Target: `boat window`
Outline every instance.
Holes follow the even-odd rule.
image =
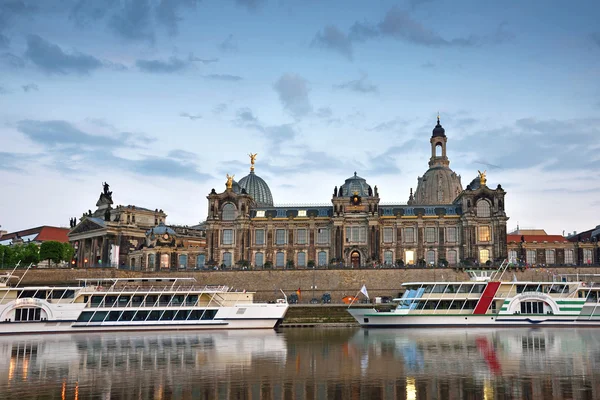
[[[457,293],[460,285],[451,284],[447,286],[447,290],[446,293]]]
[[[198,299],[198,295],[188,295],[186,298],[185,302],[187,306],[193,306],[197,303]]]
[[[598,291],[589,291],[587,298],[587,301],[591,301],[596,302],[598,301]]]
[[[107,318],[106,317],[106,321],[114,322],[118,321],[120,317],[122,312],[120,311],[110,311]]]
[[[16,308],[15,311],[15,321],[41,321],[41,308]]]
[[[176,295],[174,296],[173,296],[171,305],[179,305],[183,303],[184,299],[184,295]]]
[[[464,284],[462,285],[461,285],[458,291],[458,293],[470,293],[471,289],[472,289],[472,285],[470,284]]]
[[[154,306],[157,300],[158,296],[154,295],[147,295],[145,299],[145,306],[150,307]]]
[[[169,321],[173,320],[174,314],[173,310],[164,310],[160,318],[160,321]]]
[[[134,316],[134,321],[144,321],[148,317],[149,311],[145,310],[141,310],[143,311],[138,311]]]
[[[133,296],[132,301],[132,306],[141,306],[143,301],[143,296]]]
[[[432,292],[433,293],[444,293],[446,289],[447,285],[445,284],[436,284]]]
[[[486,286],[485,284],[475,284],[473,289],[472,293],[483,293],[484,290]]]
[[[191,310],[178,310],[176,314],[174,319],[179,321],[186,320],[189,315],[190,311]]]
[[[93,311],[83,311],[79,316],[77,320],[77,322],[89,322],[93,314]]]
[[[160,316],[162,312],[162,310],[154,310],[150,312],[147,319],[149,321],[158,321]]]
[[[105,301],[104,307],[110,307],[114,305],[114,304],[117,300],[117,296],[106,296]]]
[[[201,320],[213,320],[215,317],[217,313],[217,310],[211,309],[210,310],[206,310],[202,316]]]
[[[34,290],[23,290],[18,293],[18,298],[30,298],[35,296],[33,295],[37,292]]]
[[[94,307],[98,307],[100,304],[102,300],[103,296],[92,296],[91,302],[91,306]]]
[[[121,295],[123,296],[119,296],[118,305],[118,306],[123,307],[124,307],[128,304],[131,297],[132,296],[125,295]]]
[[[92,317],[91,322],[101,322],[104,320],[108,313],[108,311],[97,311]]]
[[[171,295],[162,295],[161,297],[160,295],[160,300],[159,304],[162,306],[167,306],[169,303],[171,299]],[[162,321],[162,318],[161,319]]]
[[[123,311],[123,312],[119,320],[120,322],[124,321],[128,322],[133,320],[133,317],[135,313],[135,311]]]
[[[520,306],[521,308],[521,314],[544,314],[544,302],[538,301],[528,301],[524,302],[521,302]]]
[[[432,285],[426,285],[422,288],[424,289],[424,293],[431,293],[434,286]]]

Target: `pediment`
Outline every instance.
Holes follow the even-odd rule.
[[[103,229],[105,228],[104,224],[92,220],[88,218],[86,218],[77,225],[74,228],[69,234],[70,235],[78,234]]]

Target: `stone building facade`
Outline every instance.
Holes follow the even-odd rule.
[[[198,254],[204,254],[205,246],[205,233],[203,224],[193,227],[169,227],[165,225],[167,216],[161,208],[153,210],[132,205],[113,207],[112,193],[108,184],[104,184],[104,189],[99,198],[94,213],[90,210],[79,219],[71,218],[71,228],[68,234],[69,240],[75,249],[75,255],[71,265],[78,268],[93,267],[116,267],[140,270],[178,269],[198,266]]]
[[[330,204],[298,206],[274,206],[271,192],[266,182],[255,174],[253,154],[250,175],[236,182],[229,175],[225,192],[218,193],[213,189],[208,196],[208,215],[206,223],[207,243],[207,255],[209,262],[219,265],[249,264],[255,267],[272,267],[276,268],[322,266],[332,263],[355,267],[374,264],[400,265],[405,264],[444,264],[455,265],[463,259],[482,263],[507,258],[506,215],[504,209],[506,192],[499,185],[494,190],[487,185],[484,171],[463,191],[460,179],[449,167],[450,162],[447,156],[447,138],[438,118],[430,142],[432,154],[429,163],[429,169],[419,178],[416,193],[410,192],[408,203],[381,204],[377,186],[372,187],[366,180],[355,173],[339,187],[335,187]]]

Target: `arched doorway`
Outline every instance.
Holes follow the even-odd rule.
[[[351,254],[351,264],[353,268],[359,268],[361,264],[361,256],[359,252],[357,251],[353,251]]]

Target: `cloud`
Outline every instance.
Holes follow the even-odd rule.
[[[371,23],[367,21],[356,21],[350,28],[347,34],[333,25],[328,25],[321,31],[317,32],[311,43],[312,46],[327,49],[339,53],[351,61],[353,56],[353,44],[379,38],[390,38],[417,45],[431,47],[469,47],[504,43],[512,40],[516,35],[506,30],[507,22],[500,23],[494,32],[482,36],[474,35],[449,39],[444,38],[437,32],[421,23],[414,18],[410,11],[394,6],[387,11],[382,20],[376,23]],[[410,9],[414,10],[417,6],[432,0],[417,0],[410,3]]]
[[[29,120],[22,120],[17,123],[17,130],[25,135],[31,140],[37,143],[50,148],[65,146],[70,147],[110,148],[119,147],[124,145],[123,141],[118,138],[114,137],[87,134],[66,121],[58,120],[47,121]]]
[[[82,53],[76,51],[70,54],[66,53],[57,45],[49,42],[37,35],[28,35],[27,40],[27,49],[24,54],[25,58],[32,62],[47,73],[60,74],[76,73],[77,74],[87,74],[94,70],[102,67],[103,63],[98,59],[92,56]]]
[[[192,55],[190,55],[189,59],[190,61],[199,62],[206,65],[207,64],[215,63],[219,61],[219,59],[217,58],[213,58],[209,59],[199,58]]]
[[[334,88],[339,89],[344,89],[360,93],[377,93],[378,91],[377,86],[371,83],[367,82],[367,78],[368,78],[367,74],[361,74],[360,78],[356,80],[353,80],[336,85],[333,86]]]
[[[145,41],[154,42],[155,36],[152,21],[152,9],[149,0],[131,0],[129,1],[124,1],[122,8],[117,11],[110,19],[108,25],[113,32],[122,38],[134,41]]]
[[[239,76],[235,75],[225,74],[210,74],[205,76],[205,78],[211,80],[232,81],[232,82],[237,81],[243,80],[243,78]]]
[[[290,112],[294,117],[299,118],[304,116],[311,112],[312,108],[308,97],[309,89],[306,80],[297,74],[283,74],[274,85],[274,89],[278,94],[280,100],[284,108]]]
[[[254,11],[258,9],[264,2],[264,0],[235,0],[235,3],[239,6],[244,7],[251,11]]]
[[[22,88],[24,92],[37,91],[39,91],[39,89],[38,85],[34,83],[29,83],[31,84],[22,85]]]
[[[180,59],[176,57],[170,57],[167,61],[159,60],[141,60],[143,59],[136,60],[136,65],[141,71],[149,73],[174,73],[179,72],[187,68],[191,63],[187,60]]]
[[[237,110],[236,114],[236,118],[232,121],[236,126],[248,129],[253,129],[262,133],[274,152],[278,153],[281,147],[284,142],[292,141],[297,135],[297,134],[294,124],[268,125],[262,123],[250,108],[242,108]]]
[[[193,121],[197,120],[202,118],[203,117],[199,114],[193,115],[186,112],[181,112],[183,113],[178,114],[182,117],[188,118]]]
[[[25,63],[23,59],[11,53],[3,53],[0,57],[0,61],[4,64],[12,68],[19,69],[24,67]]]
[[[236,52],[238,49],[237,43],[234,42],[232,33],[230,34],[224,41],[219,44],[219,49],[224,52]]]
[[[227,104],[223,103],[222,103],[215,105],[213,109],[213,114],[218,115],[219,115],[225,112],[228,108]]]
[[[29,168],[32,163],[39,160],[41,156],[34,154],[13,153],[5,152],[0,152],[0,171],[21,172],[26,172]]]
[[[161,0],[159,4],[156,6],[155,13],[157,21],[166,27],[170,35],[174,35],[178,33],[178,24],[183,18],[179,15],[182,8],[186,7],[189,8],[195,8],[198,2],[197,0]]]
[[[171,158],[182,160],[193,160],[198,158],[197,154],[185,150],[179,149],[170,150],[167,156]]]
[[[407,152],[406,148],[402,146],[394,146],[389,148],[384,152],[380,154],[369,156],[368,162],[368,166],[365,171],[365,175],[378,175],[401,174],[401,169],[397,165],[398,155]]]
[[[408,124],[408,121],[405,120],[397,117],[391,120],[380,123],[375,126],[371,128],[367,128],[366,130],[368,131],[381,132],[385,132],[394,130],[399,126]]]
[[[352,42],[349,37],[334,25],[328,25],[321,31],[316,34],[311,43],[311,46],[318,47],[331,50],[339,53],[350,60],[353,60],[353,53]]]

